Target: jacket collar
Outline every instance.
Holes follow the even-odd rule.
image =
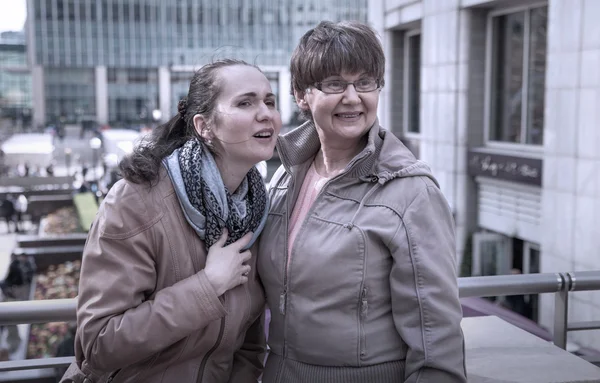
[[[313,158],[318,152],[321,146],[318,134],[312,121],[308,121],[297,128],[279,137],[277,144],[277,149],[282,163],[288,172],[294,167],[305,163]],[[383,137],[380,133],[381,128],[377,119],[368,132],[367,143],[364,149],[351,161],[352,167],[348,173],[351,177],[361,178],[375,175],[374,168],[383,144]]]

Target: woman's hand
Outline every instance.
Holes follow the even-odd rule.
[[[253,233],[249,232],[237,241],[227,246],[224,246],[228,236],[227,229],[223,229],[223,232],[219,240],[212,245],[209,250],[204,271],[209,281],[219,296],[231,289],[248,281],[248,275],[251,266],[243,264],[251,258],[251,252],[248,250],[240,252],[251,240]]]

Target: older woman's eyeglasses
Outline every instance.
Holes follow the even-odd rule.
[[[379,89],[380,85],[379,81],[372,78],[363,78],[365,79],[360,79],[354,82],[348,82],[340,80],[331,80],[314,83],[316,88],[324,93],[331,94],[336,94],[343,93],[349,85],[353,85],[356,91],[357,92],[362,93],[371,92]]]

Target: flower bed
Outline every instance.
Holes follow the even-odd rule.
[[[81,260],[74,260],[55,265],[51,265],[45,270],[38,272],[35,279],[33,295],[34,300],[75,298],[78,293],[79,276],[81,264]],[[31,324],[27,349],[27,359],[54,357],[58,347],[68,333],[68,324],[64,322],[54,322],[56,323]],[[55,236],[73,233],[80,231],[79,220],[75,208],[69,207],[59,209],[46,217],[42,230],[44,235]]]
[[[74,261],[54,266],[50,266],[46,272],[41,274],[37,275],[34,296],[34,300],[76,298],[78,290],[79,276],[81,261]],[[31,359],[48,357],[52,357],[56,355],[56,349],[67,333],[68,329],[66,322],[56,322],[55,323],[35,324],[31,324],[29,340],[27,351],[27,359]]]

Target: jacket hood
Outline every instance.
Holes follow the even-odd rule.
[[[416,159],[410,150],[391,132],[382,128],[377,119],[368,132],[367,143],[364,149],[347,165],[352,169],[347,169],[350,176],[359,178],[363,180],[376,181],[382,185],[391,180],[397,178],[420,176],[425,176],[433,180],[438,187],[440,186],[433,176],[428,165],[422,161]],[[279,137],[277,144],[277,149],[283,165],[288,173],[294,167],[304,163],[314,157],[318,152],[321,146],[317,131],[312,121],[308,121],[297,128]]]

